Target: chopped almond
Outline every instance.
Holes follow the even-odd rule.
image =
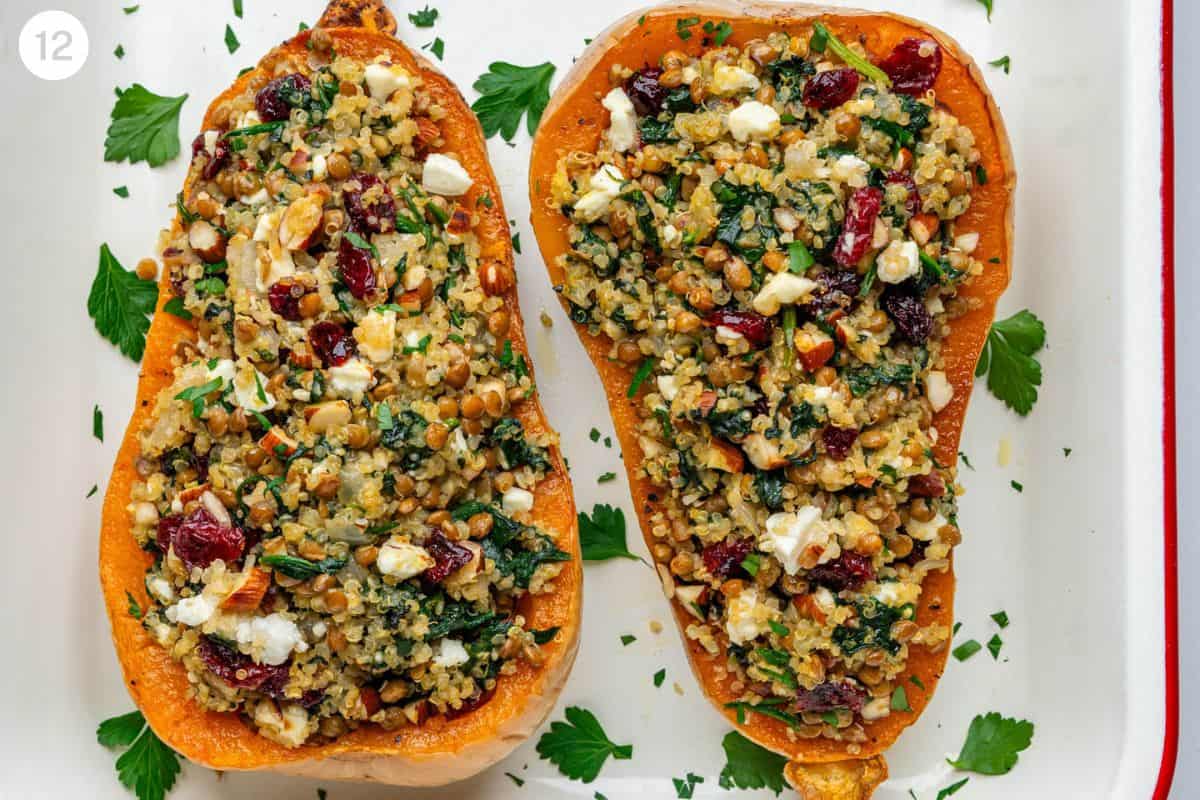
[[[493,297],[505,294],[512,289],[515,283],[515,278],[512,268],[506,264],[499,261],[490,260],[483,263],[479,269],[479,278],[481,286],[486,295]]]
[[[332,428],[348,424],[351,420],[352,414],[348,403],[342,399],[308,406],[303,410],[310,430],[316,433],[323,433]]]
[[[460,205],[455,207],[447,224],[446,229],[449,233],[461,235],[469,231],[471,227],[471,215]]]
[[[278,426],[272,426],[259,442],[259,446],[267,452],[278,456],[287,457],[293,455],[298,448],[297,443]]]
[[[834,354],[835,346],[832,338],[823,332],[819,331],[798,330],[794,335],[794,344],[799,356],[800,361],[805,370],[813,372],[826,364]]]
[[[921,246],[923,246],[928,243],[938,229],[939,223],[938,218],[935,214],[920,213],[913,216],[909,221],[909,230],[916,242]]]
[[[189,245],[196,254],[207,263],[216,263],[225,258],[226,250],[226,238],[211,223],[204,219],[197,219],[191,223],[188,232]]]
[[[714,438],[710,440],[710,452],[706,455],[705,466],[715,470],[731,473],[741,473],[744,468],[745,457],[739,447],[720,439]]]
[[[185,489],[179,493],[178,497],[181,503],[185,505],[200,498],[204,493],[210,490],[210,484],[206,482],[197,486]]]
[[[794,595],[792,601],[800,614],[822,625],[826,622],[826,615],[819,606],[812,594]]]
[[[258,568],[252,568],[246,574],[241,584],[228,596],[221,602],[221,609],[236,612],[247,612],[258,608],[271,582],[271,574]]]
[[[319,196],[307,195],[290,204],[283,214],[279,228],[279,239],[282,246],[290,251],[302,250],[310,245],[320,227],[323,214],[323,199]]]

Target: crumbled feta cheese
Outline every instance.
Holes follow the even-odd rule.
[[[918,246],[915,241],[901,241],[897,240],[890,243],[879,255],[876,260],[877,276],[883,283],[898,284],[920,273],[920,262]]]
[[[385,101],[398,89],[409,88],[411,84],[409,73],[401,67],[374,63],[367,66],[363,72],[370,96],[376,100]]]
[[[910,518],[905,528],[906,533],[912,538],[927,542],[935,540],[940,529],[948,524],[948,520],[939,512],[931,520],[924,522]]]
[[[312,176],[314,181],[323,181],[327,175],[327,157],[322,154],[318,154],[313,157],[312,166]]]
[[[868,163],[854,155],[844,154],[835,161],[831,169],[831,177],[835,180],[846,184],[852,188],[861,188],[867,186],[867,178],[870,167]]]
[[[166,609],[167,620],[192,627],[201,626],[211,618],[217,609],[217,599],[201,594],[180,600],[176,605]]]
[[[674,225],[668,224],[662,228],[662,237],[663,243],[666,247],[671,248],[676,247],[682,243],[682,234]]]
[[[601,217],[608,209],[612,202],[620,193],[622,185],[625,179],[623,175],[617,168],[610,165],[604,165],[593,174],[589,182],[589,191],[584,194],[576,204],[574,210],[577,217],[586,222],[591,222]]]
[[[425,162],[422,177],[422,186],[427,192],[445,196],[459,196],[465,194],[471,186],[473,182],[469,174],[457,160],[439,153],[433,153],[428,156]]]
[[[955,247],[968,255],[974,252],[978,245],[980,236],[977,232],[970,232],[956,236],[954,242]]]
[[[618,87],[611,90],[602,100],[602,104],[610,113],[609,142],[613,150],[617,152],[627,152],[635,147],[637,140],[637,126],[636,113],[630,99],[622,88]]]
[[[329,368],[328,372],[331,387],[337,392],[344,396],[350,396],[365,392],[369,386],[372,375],[372,368],[360,359],[353,358],[340,365]]]
[[[158,576],[147,579],[147,588],[150,594],[154,596],[161,604],[166,605],[174,601],[175,595],[172,584],[164,578]]]
[[[528,512],[532,510],[534,505],[534,495],[528,491],[515,486],[503,493],[502,500],[502,508],[505,513],[510,515],[515,513]]]
[[[657,376],[656,381],[659,392],[668,403],[672,402],[677,394],[681,386],[686,382],[686,378],[682,376],[672,375]]]
[[[824,550],[829,541],[829,530],[825,527],[817,524],[821,517],[821,511],[813,506],[804,506],[794,513],[781,512],[773,514],[766,519],[763,548],[774,554],[788,575],[796,575],[800,568],[800,558],[811,546]]]
[[[204,149],[210,154],[214,153],[216,145],[221,135],[219,131],[215,130],[206,130],[204,133]]]
[[[772,107],[756,101],[746,101],[731,111],[728,116],[728,126],[731,133],[737,142],[745,142],[752,138],[771,138],[778,132],[780,125],[780,116]]]
[[[724,63],[717,63],[714,67],[710,89],[717,95],[726,96],[741,92],[754,92],[760,88],[761,82],[754,74],[738,66]]]
[[[320,639],[324,637],[328,631],[328,626],[323,622],[317,622],[312,624],[311,629],[312,636],[316,639]]]
[[[890,715],[891,711],[890,704],[892,700],[888,697],[880,697],[872,700],[863,705],[860,714],[865,721],[873,721],[884,718]]]
[[[456,639],[444,638],[434,644],[433,663],[446,669],[455,667],[465,663],[469,660],[469,656],[462,642]]]
[[[256,270],[256,287],[259,292],[266,292],[270,286],[282,278],[295,275],[295,266],[290,251],[283,246],[279,238],[279,226],[285,210],[275,210],[259,217],[253,237],[255,241],[265,243],[266,247],[259,249]]]
[[[752,586],[747,588],[727,602],[727,610],[726,631],[732,643],[742,645],[751,641],[769,630],[769,623],[775,613],[771,607],[760,602],[757,588]]]
[[[274,408],[276,404],[275,397],[266,391],[267,378],[247,361],[243,361],[240,366],[233,380],[233,397],[235,404],[248,411],[263,413]]]
[[[281,711],[273,700],[263,700],[256,706],[253,716],[256,725],[263,735],[288,747],[299,747],[317,729],[317,720],[310,717],[303,707],[295,703],[284,703]]]
[[[954,388],[943,371],[930,371],[926,377],[925,382],[926,395],[935,413],[944,409],[954,396]]]
[[[876,588],[872,593],[873,598],[886,605],[895,607],[917,603],[921,590],[920,584],[901,581],[887,581],[878,583]]]
[[[221,388],[225,388],[233,382],[236,371],[236,367],[233,361],[229,359],[218,359],[216,363],[206,368],[205,383],[212,381],[216,377],[222,380]]]
[[[768,279],[755,297],[752,304],[756,312],[767,316],[775,315],[783,305],[796,303],[817,287],[816,282],[787,271],[774,274]]]
[[[265,616],[257,617],[239,622],[236,631],[236,639],[239,644],[250,646],[253,658],[260,663],[271,665],[278,665],[284,663],[293,651],[303,652],[309,649],[298,627],[294,622],[278,613],[273,613]]]
[[[393,309],[381,312],[375,311],[366,314],[354,330],[354,336],[358,344],[358,350],[371,361],[381,363],[389,361],[393,354],[395,338],[397,314]]]
[[[393,536],[380,548],[375,565],[382,574],[394,577],[398,580],[405,580],[415,576],[434,566],[435,561],[425,549]]]

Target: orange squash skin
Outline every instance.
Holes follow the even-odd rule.
[[[564,275],[556,260],[568,249],[568,222],[550,199],[551,180],[558,160],[571,151],[595,151],[609,119],[599,100],[610,88],[608,73],[614,63],[630,67],[657,63],[662,54],[673,49],[697,56],[705,49],[699,32],[686,42],[677,36],[676,21],[689,17],[732,22],[733,33],[726,45],[740,46],[779,30],[807,38],[817,18],[843,41],[858,40],[876,60],[889,53],[900,40],[911,37],[934,38],[943,49],[944,65],[935,86],[937,101],[973,130],[988,180],[974,189],[970,209],[957,220],[957,228],[981,235],[974,255],[986,264],[984,273],[959,292],[979,305],[951,324],[952,332],[943,346],[946,373],[954,388],[953,401],[933,420],[939,436],[935,454],[941,464],[956,464],[959,437],[974,381],[974,370],[994,315],[996,302],[1009,282],[1013,239],[1012,223],[1015,170],[1003,120],[975,62],[947,35],[916,21],[894,15],[803,5],[786,6],[728,2],[662,6],[630,14],[595,40],[557,90],[541,122],[534,141],[529,180],[533,228],[553,284],[563,283]],[[912,713],[898,712],[865,726],[868,740],[856,745],[824,739],[792,739],[787,724],[752,713],[739,725],[735,712],[723,706],[740,695],[729,687],[735,678],[725,673],[725,651],[714,657],[684,635],[691,665],[707,697],[747,737],[802,764],[868,759],[884,751],[925,709],[944,667],[948,649],[911,648],[904,680],[913,676],[926,687],[905,683]],[[635,433],[641,399],[625,397],[635,370],[607,357],[610,339],[589,334],[585,325],[575,327],[604,384],[614,424],[624,453],[640,453]],[[919,624],[952,624],[954,577],[950,570],[926,576],[916,618]],[[655,508],[650,496],[656,487],[638,473],[637,458],[625,460],[633,499],[648,546],[653,543],[649,520]],[[859,786],[871,785],[864,794],[846,794],[846,798],[866,797],[883,776],[863,778],[857,766]],[[681,633],[693,617],[676,602],[671,603]]]
[[[542,647],[545,662],[536,669],[521,659],[514,674],[500,677],[494,696],[479,708],[455,718],[433,717],[421,725],[388,731],[370,723],[329,743],[289,749],[259,735],[235,714],[205,711],[190,698],[186,669],[159,646],[128,612],[127,591],[144,607],[150,603],[143,578],[151,556],[139,549],[130,531],[128,507],[139,448],[137,433],[147,423],[157,394],[171,383],[176,344],[195,337],[190,324],[161,310],[170,293],[164,270],[159,307],[149,331],[133,413],[116,460],[104,502],[99,561],[101,582],[116,649],[130,694],[159,738],[191,761],[219,770],[270,770],[334,779],[378,781],[402,785],[437,785],[468,777],[502,758],[532,732],[549,713],[576,656],[582,601],[582,574],[575,508],[570,483],[557,446],[551,449],[552,469],[535,491],[534,519],[574,559],[565,563],[552,593],[521,598],[518,609],[532,629],[561,628],[554,640]],[[337,54],[367,61],[381,54],[424,78],[426,89],[447,112],[443,126],[444,150],[453,152],[476,181],[463,201],[476,211],[482,256],[513,265],[509,226],[478,122],[452,82],[389,35],[396,25],[377,0],[337,0],[318,24],[330,34]],[[304,31],[268,54],[254,70],[242,76],[209,107],[203,128],[212,128],[213,110],[224,100],[265,82],[279,65],[305,62],[310,31]],[[550,430],[536,396],[518,405],[513,412],[531,434]],[[505,296],[512,319],[512,348],[528,357],[515,286]],[[493,200],[489,208],[475,203],[484,193]]]

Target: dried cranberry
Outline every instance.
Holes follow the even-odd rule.
[[[339,246],[337,262],[341,280],[356,299],[362,300],[372,293],[377,285],[375,270],[371,262],[371,254],[369,250],[355,246],[347,237],[343,236]]]
[[[473,554],[471,550],[450,540],[439,532],[434,532],[425,544],[425,549],[435,559],[435,564],[424,572],[422,577],[425,582],[436,584],[444,580],[451,574],[472,560]]]
[[[900,334],[909,342],[919,345],[924,343],[932,332],[933,320],[922,299],[902,291],[890,290],[883,295],[882,308],[892,320]]]
[[[312,85],[310,79],[298,72],[273,79],[256,94],[255,107],[262,121],[276,121],[289,118],[291,108],[302,105],[309,95]]]
[[[624,90],[632,102],[638,114],[643,116],[656,115],[661,111],[667,99],[668,91],[659,81],[662,69],[647,66],[636,72],[628,78],[624,85]]]
[[[842,232],[832,254],[837,265],[848,268],[854,267],[868,250],[873,239],[875,223],[882,206],[883,192],[876,187],[864,187],[855,190],[848,201]]]
[[[859,434],[858,430],[854,428],[841,428],[830,425],[824,428],[821,435],[827,454],[836,461],[841,461],[848,457]]]
[[[813,291],[814,299],[809,303],[797,306],[798,310],[803,314],[814,317],[837,308],[848,309],[857,297],[861,283],[861,277],[854,271],[829,269],[815,277],[819,287]]]
[[[857,713],[866,702],[867,692],[861,685],[847,681],[832,681],[820,684],[810,690],[800,689],[796,701],[796,709],[801,712],[822,713],[844,708]]]
[[[929,543],[925,541],[917,539],[912,539],[912,551],[904,558],[899,560],[903,563],[913,566],[924,560],[927,547]]]
[[[208,152],[205,146],[205,135],[202,131],[192,142],[192,157],[194,161],[202,152],[208,158],[202,170],[202,177],[206,180],[212,180],[229,161],[231,152],[228,141],[222,137],[217,138],[212,153]]]
[[[900,42],[889,56],[879,63],[879,67],[892,79],[892,89],[900,93],[915,96],[923,94],[933,86],[942,68],[942,52],[937,43],[927,39],[907,38]]]
[[[463,701],[462,705],[458,708],[449,707],[443,715],[448,719],[455,719],[471,712],[482,706],[492,699],[495,693],[495,687],[486,690],[478,688],[470,697]]]
[[[288,680],[290,668],[289,663],[277,665],[260,664],[248,656],[224,644],[204,636],[197,645],[197,653],[208,669],[230,687],[260,691],[273,696],[281,696]]]
[[[884,180],[885,185],[901,185],[906,189],[907,193],[904,205],[905,209],[910,216],[919,213],[921,205],[921,198],[916,183],[910,174],[892,170],[885,175]]]
[[[319,704],[323,701],[325,694],[320,690],[312,689],[304,691],[299,699],[299,704],[306,709],[311,709]]]
[[[271,309],[277,314],[286,320],[295,321],[300,319],[299,300],[305,293],[303,286],[296,282],[288,279],[283,279],[270,286],[268,293],[268,298]]]
[[[394,199],[388,187],[378,176],[360,173],[352,176],[344,186],[343,196],[352,229],[361,234],[389,232],[394,229],[396,212]]]
[[[327,321],[321,321],[312,326],[308,334],[308,340],[314,352],[326,367],[338,366],[343,364],[355,354],[356,350],[353,338],[338,324]]]
[[[155,541],[164,554],[173,545],[176,554],[188,569],[195,567],[207,567],[214,561],[220,559],[228,563],[236,561],[244,553],[245,537],[239,528],[221,523],[206,508],[198,507],[188,515],[167,517],[160,520]]]
[[[946,489],[943,478],[935,471],[924,475],[916,475],[909,478],[908,483],[908,491],[910,495],[918,497],[940,497],[944,496]]]
[[[709,573],[715,577],[727,578],[737,570],[750,552],[752,547],[750,539],[728,539],[706,546],[702,552],[702,558]]]
[[[852,68],[840,68],[821,72],[813,76],[806,82],[803,92],[803,104],[810,107],[823,110],[837,107],[851,99],[857,90],[860,78],[858,71]]]
[[[718,309],[708,314],[704,319],[704,323],[709,327],[723,326],[735,331],[740,334],[756,347],[763,347],[769,343],[773,329],[773,320],[756,312],[727,309]]]
[[[871,557],[844,550],[838,559],[817,566],[808,572],[808,580],[837,592],[857,589],[870,580],[874,580],[875,574]]]

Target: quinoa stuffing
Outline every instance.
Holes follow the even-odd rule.
[[[575,322],[612,341],[609,357],[637,370],[629,394],[638,411],[639,475],[649,482],[651,548],[666,592],[694,617],[685,634],[715,656],[726,652],[739,715],[759,713],[784,721],[798,737],[865,741],[865,724],[894,714],[891,703],[913,648],[945,649],[951,632],[940,624],[919,625],[915,615],[926,575],[948,569],[951,550],[961,539],[956,520],[956,471],[933,457],[938,435],[933,419],[954,397],[941,358],[949,322],[970,307],[956,291],[982,272],[976,233],[956,227],[982,175],[972,133],[938,104],[933,88],[943,54],[933,41],[908,39],[876,66],[855,42],[848,48],[818,23],[813,40],[780,32],[737,46],[710,46],[698,57],[671,50],[655,65],[613,66],[602,103],[610,118],[595,152],[569,152],[557,163],[549,203],[569,221],[570,249],[557,262],[566,278],[558,288]]]
[[[390,729],[465,712],[489,700],[499,679],[524,660],[536,666],[549,633],[530,630],[519,610],[522,598],[550,592],[568,554],[555,545],[565,533],[538,529],[532,515],[537,484],[559,463],[552,433],[521,423],[535,388],[525,358],[509,341],[511,266],[481,251],[474,180],[454,153],[441,152],[443,111],[417,75],[387,63],[364,63],[335,55],[318,29],[305,65],[286,63],[215,109],[216,126],[195,139],[188,192],[177,203],[181,228],[163,234],[162,254],[176,314],[196,321],[198,339],[178,346],[173,383],[157,397],[152,421],[142,432],[130,513],[137,542],[156,557],[144,580],[154,603],[142,621],[155,640],[186,667],[196,701],[209,710],[238,712],[264,736],[290,747],[330,740],[369,721]]]

